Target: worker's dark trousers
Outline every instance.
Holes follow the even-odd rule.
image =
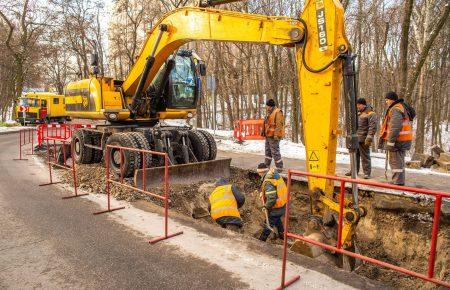
[[[269,167],[272,161],[274,158],[274,162],[277,169],[282,169],[283,167],[283,162],[281,157],[280,148],[279,146],[280,140],[274,140],[276,139],[270,137],[266,137],[265,144],[265,161],[264,163]]]
[[[278,231],[279,238],[284,236],[284,227],[282,221],[282,214],[281,216],[277,215],[276,216],[272,215],[269,212],[269,223],[272,228],[276,228]],[[260,240],[265,241],[266,241],[269,236],[271,232],[271,231],[266,225],[261,233]]]
[[[404,185],[405,183],[405,151],[401,150],[397,150],[395,151],[390,151],[388,152],[389,156],[389,163],[392,173],[392,182],[395,184],[400,185]]]
[[[360,167],[360,163],[362,163],[363,171],[364,174],[370,176],[371,174],[371,162],[370,151],[370,147],[365,145],[364,142],[359,142],[359,147],[356,154],[357,164],[357,173],[359,173]]]

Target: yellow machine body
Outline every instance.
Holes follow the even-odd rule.
[[[66,110],[64,102],[64,96],[46,92],[29,92],[19,99],[15,112],[16,120],[21,123],[42,123],[53,120],[58,121],[66,120],[68,116]]]
[[[188,7],[177,9],[165,15],[148,34],[140,54],[126,79],[116,86],[112,78],[96,77],[69,84],[66,89],[66,102],[71,108],[70,116],[97,119],[106,119],[106,113],[117,112],[120,120],[129,121],[130,115],[128,108],[138,88],[138,84],[143,81],[143,92],[149,87],[163,64],[180,46],[193,41],[246,42],[290,47],[295,48],[301,96],[302,117],[307,160],[307,170],[311,172],[334,175],[335,171],[339,108],[343,74],[343,62],[338,56],[347,52],[350,46],[344,32],[344,10],[338,0],[307,0],[300,20],[292,18],[251,14],[229,11],[195,7]],[[309,186],[311,190],[320,189],[327,200],[333,202],[333,183],[322,179],[309,178]],[[174,110],[158,111],[157,119],[186,118],[196,110]],[[150,56],[154,57],[154,62],[148,73],[144,74],[147,60]],[[343,239],[347,242],[352,238],[352,230],[346,230]],[[326,64],[330,64],[326,69],[317,71]]]

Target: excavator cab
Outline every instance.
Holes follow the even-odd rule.
[[[171,55],[161,67],[148,89],[146,93],[150,101],[150,118],[159,118],[158,113],[170,110],[174,111],[179,110],[195,110],[199,99],[201,87],[199,68],[193,56],[192,51],[186,50],[179,50],[175,55]],[[147,108],[141,108],[141,112],[145,112]],[[143,103],[143,106],[148,106]],[[142,116],[146,115],[143,113]]]

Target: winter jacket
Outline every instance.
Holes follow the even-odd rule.
[[[212,208],[216,207],[211,205],[211,196],[219,189],[224,189],[231,190],[232,197],[234,197],[234,202],[230,201],[237,212],[238,215],[232,213],[235,213],[235,211],[230,212],[230,215],[227,215],[216,218],[215,221],[222,226],[224,226],[227,224],[234,224],[240,227],[242,226],[242,220],[237,209],[243,206],[245,202],[245,197],[238,188],[234,185],[229,185],[227,181],[221,178],[216,184],[216,189],[211,193],[210,198],[210,202],[209,209],[212,217]]]
[[[271,138],[277,138],[282,139],[285,135],[285,120],[284,116],[282,112],[279,108],[275,107],[274,107],[270,110],[269,110],[267,115],[264,121],[263,135],[266,137]]]
[[[287,196],[287,188],[282,177],[280,175],[275,169],[270,169],[262,178],[262,183],[261,190],[263,194],[264,203],[264,207],[268,210],[270,216],[282,216],[285,212],[285,207]]]
[[[411,147],[413,137],[412,130],[412,123],[409,119],[409,117],[403,105],[403,99],[399,99],[390,106],[386,112],[380,133],[380,137],[384,142],[384,146],[393,146],[395,150],[409,150]]]
[[[363,142],[367,139],[373,140],[375,134],[377,130],[378,119],[376,114],[373,110],[371,106],[367,105],[365,109],[363,111],[359,112],[358,113],[358,128],[357,133],[359,142]]]

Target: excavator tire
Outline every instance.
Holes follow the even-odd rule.
[[[194,130],[190,130],[189,132],[188,130],[188,137],[192,146],[192,150],[198,162],[210,160],[209,159],[210,153],[208,142],[204,135],[198,131]]]
[[[103,155],[103,151],[101,150],[92,149],[93,151],[92,163],[99,163],[102,161]],[[101,135],[97,134],[93,134],[91,137],[91,144],[95,145],[96,146],[101,146]]]
[[[130,177],[134,175],[134,171],[137,167],[136,165],[140,164],[140,154],[134,151],[124,150],[123,153],[124,160],[123,161],[123,177]],[[111,135],[108,139],[106,144],[109,145],[119,146],[133,148],[139,148],[136,142],[130,135],[126,133],[116,133]],[[120,149],[111,148],[109,152],[110,167],[115,174],[120,175]]]
[[[78,164],[88,164],[92,162],[93,154],[93,149],[85,146],[85,142],[89,137],[86,131],[80,129],[75,131],[72,137],[72,141],[74,146],[74,154],[75,162]]]
[[[209,152],[209,156],[207,160],[215,160],[217,155],[217,148],[216,143],[213,136],[208,132],[206,131],[198,130],[206,139],[208,143],[210,154]]]
[[[145,150],[151,150],[150,145],[148,141],[145,137],[143,133],[137,132],[130,132],[126,134],[130,134],[133,139],[134,139],[138,146],[137,148]],[[152,155],[150,154],[145,154],[145,156],[146,168],[147,168],[151,167],[152,161]],[[142,168],[142,163],[143,159],[142,154],[139,154],[140,158],[139,166],[136,166],[136,168]]]

